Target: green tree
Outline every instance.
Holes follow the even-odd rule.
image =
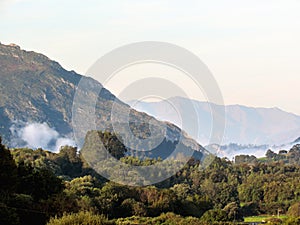
[[[118,136],[114,133],[113,133],[106,131],[89,131],[86,136],[84,145],[81,151],[84,158],[89,162],[96,162],[101,160],[107,158],[107,154],[109,153],[114,157],[118,159],[124,157],[127,150],[126,146],[120,141]]]
[[[213,210],[209,210],[205,212],[201,218],[201,220],[207,222],[211,223],[216,222],[223,222],[228,221],[228,218],[226,212],[224,210],[216,209],[211,209]]]
[[[3,145],[2,144],[2,140],[0,136],[0,192],[12,192],[16,189],[17,175],[17,168],[12,156],[9,150]]]
[[[243,219],[243,218],[240,207],[239,206],[236,202],[233,202],[228,204],[224,207],[223,211],[224,210],[226,212],[228,219],[228,221],[242,221]]]
[[[54,160],[54,162],[60,165],[61,173],[62,175],[67,176],[73,178],[80,176],[81,176],[83,163],[81,159],[79,153],[78,155],[77,148],[75,147],[66,146],[62,147],[57,155]]]
[[[142,203],[141,202],[137,202],[136,200],[132,198],[127,198],[129,199],[125,199],[122,203],[121,206],[123,213],[123,217],[136,216],[146,216],[147,212],[146,206]]]
[[[45,199],[54,194],[60,193],[63,189],[62,180],[54,175],[53,172],[46,168],[36,168],[36,169],[29,165],[24,165],[26,164],[22,163],[18,166],[18,187],[17,189],[18,193],[22,193],[30,195],[36,200]]]

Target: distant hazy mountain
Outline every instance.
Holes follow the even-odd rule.
[[[291,143],[294,143],[292,144],[296,143],[300,143],[300,137],[299,137]]]
[[[6,45],[0,44],[0,134],[3,138],[3,141],[11,147],[19,146],[42,147],[46,147],[51,148],[51,145],[62,143],[68,143],[67,138],[72,139],[72,106],[76,87],[83,76],[78,74],[73,71],[68,71],[62,68],[57,62],[53,61],[41,54],[21,50],[19,46],[13,45]],[[98,99],[95,111],[96,117],[95,122],[98,130],[112,130],[111,117],[111,111],[114,101],[118,109],[118,113],[117,117],[122,117],[126,112],[130,111],[130,127],[135,135],[141,139],[149,134],[149,120],[159,125],[167,127],[164,138],[163,147],[166,150],[158,149],[153,154],[156,158],[157,156],[166,157],[171,152],[181,134],[181,129],[170,123],[164,123],[159,121],[148,115],[129,108],[129,106],[119,100],[112,94],[108,90],[103,88],[98,96],[89,90],[79,92],[87,102],[94,97]],[[182,132],[183,136],[183,148],[187,151],[195,150],[201,156],[205,149],[192,139],[188,137],[186,133]],[[97,81],[90,78],[86,78],[91,90],[100,85]],[[84,117],[88,110],[83,107],[77,111]],[[83,119],[80,123],[83,125],[87,122]],[[147,152],[147,156],[152,157],[151,152]],[[139,143],[135,143],[137,148],[140,148]],[[84,140],[79,140],[79,144],[82,144]]]
[[[260,108],[248,107],[240,105],[229,105],[225,107],[226,111],[226,125],[223,144],[235,143],[245,145],[251,144],[254,145],[279,145],[289,143],[299,137],[300,133],[300,116],[280,110],[279,108]],[[137,102],[133,101],[129,102],[136,109],[147,113],[154,116],[159,119],[169,121],[182,127],[181,120],[177,115],[175,109],[184,117],[189,117],[189,114],[185,111],[188,104],[192,103],[199,117],[190,119],[196,123],[198,118],[199,136],[191,136],[203,144],[208,144],[210,135],[212,118],[211,116],[210,105],[206,102],[201,102],[180,97],[176,97],[159,102]],[[184,128],[188,133],[192,134],[189,129],[191,124],[188,123],[184,124]]]
[[[237,155],[253,155],[257,157],[264,157],[266,153],[269,149],[273,151],[278,153],[281,150],[288,150],[292,148],[294,146],[300,144],[300,140],[284,144],[278,145],[271,145],[267,144],[261,145],[254,145],[252,144],[244,145],[232,143],[224,145],[212,144],[205,146],[205,147],[208,151],[215,152],[220,156],[226,157],[230,159]]]

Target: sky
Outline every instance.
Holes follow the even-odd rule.
[[[84,75],[88,69],[99,57],[120,46],[141,41],[162,41],[178,45],[196,54],[208,67],[217,81],[222,92],[225,104],[238,104],[259,107],[277,107],[300,115],[300,108],[298,90],[298,86],[300,79],[300,0],[204,0],[187,1],[169,0],[122,0],[116,1],[90,0],[0,0],[0,42],[5,44],[14,43],[20,45],[22,49],[40,52],[57,61],[68,70],[73,70]],[[117,93],[122,88],[115,83],[107,86],[113,93]],[[192,97],[203,101],[203,95],[196,93]],[[135,70],[142,74],[143,70],[140,67]],[[134,69],[129,72],[134,73]],[[185,88],[189,89],[188,84]]]

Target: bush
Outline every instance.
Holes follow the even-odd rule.
[[[298,202],[289,207],[287,214],[288,215],[292,217],[300,217],[300,203]]]
[[[236,202],[234,202],[227,204],[224,208],[223,210],[226,212],[227,216],[227,221],[243,221],[243,218],[241,210],[239,206]]]
[[[289,218],[286,220],[284,222],[285,225],[300,225],[300,218],[291,218],[293,217]]]
[[[65,214],[60,218],[54,217],[56,218],[51,218],[47,225],[92,225],[103,225],[110,224],[107,219],[102,215],[96,215],[90,212],[84,212],[82,211],[78,213],[66,214]]]
[[[259,208],[259,204],[255,202],[248,202],[250,203],[245,203],[242,207],[241,209],[242,213],[242,214],[244,217],[251,216],[255,216],[260,214]]]
[[[223,222],[228,221],[227,213],[223,210],[215,209],[211,209],[213,210],[209,210],[205,212],[201,218],[202,221],[209,222]]]

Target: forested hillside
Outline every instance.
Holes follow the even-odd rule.
[[[285,224],[295,224],[295,218],[299,216],[300,186],[300,166],[296,163],[288,163],[281,159],[272,157],[267,160],[258,160],[248,163],[244,162],[234,163],[226,159],[215,158],[212,164],[205,170],[199,169],[199,161],[191,159],[185,167],[172,177],[153,186],[137,187],[123,186],[106,180],[96,173],[85,161],[76,148],[65,146],[57,154],[45,150],[17,149],[8,150],[2,143],[0,149],[0,215],[0,224],[45,224],[50,220],[49,225],[60,224],[77,224],[73,221],[93,221],[89,223],[77,223],[81,224],[155,224],[159,221],[168,224],[206,224],[244,221],[242,217],[264,214],[277,215],[277,213],[290,215]],[[153,165],[158,160],[150,159],[140,160],[131,156],[124,156],[120,158],[125,163],[137,165]],[[300,152],[299,146],[294,146],[293,152]]]

